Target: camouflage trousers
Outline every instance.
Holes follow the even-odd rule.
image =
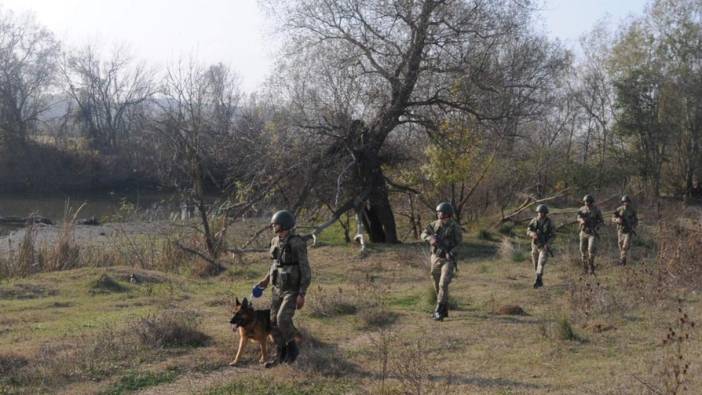
[[[431,260],[431,272],[434,288],[437,295],[437,303],[447,303],[448,299],[448,288],[453,276],[456,267],[455,263],[449,260],[440,258],[432,253]]]
[[[625,233],[620,230],[618,233],[618,243],[620,254],[620,260],[624,261],[626,260],[631,243],[632,235],[631,233]]]
[[[285,344],[292,340],[298,332],[293,323],[293,317],[295,313],[298,292],[282,292],[276,288],[273,288],[272,297],[270,319],[272,327],[272,336],[277,344]]]
[[[596,236],[589,234],[585,232],[581,231],[579,237],[580,235],[580,250],[581,256],[583,263],[587,265],[594,266],[594,261],[596,250]]]
[[[531,253],[532,255],[532,261],[536,274],[542,275],[548,258],[548,253],[546,249],[541,247],[540,249],[536,244],[532,243],[532,249]]]

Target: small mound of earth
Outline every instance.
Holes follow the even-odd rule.
[[[111,277],[106,274],[102,274],[98,280],[94,282],[92,286],[90,291],[92,294],[99,293],[124,292],[129,290]]]
[[[497,309],[496,313],[499,315],[527,315],[527,314],[520,306],[516,305],[504,305]]]

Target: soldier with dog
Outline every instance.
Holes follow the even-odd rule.
[[[282,362],[287,363],[293,363],[299,354],[299,349],[295,339],[297,331],[293,323],[293,317],[296,309],[300,309],[304,306],[306,293],[311,281],[311,270],[308,262],[306,240],[294,233],[295,217],[288,211],[283,210],[275,213],[271,220],[271,226],[276,236],[271,240],[270,251],[270,256],[273,260],[269,273],[255,286],[265,289],[271,282],[273,286],[270,318],[272,329],[271,333],[276,345],[276,359],[266,363],[266,368]]]

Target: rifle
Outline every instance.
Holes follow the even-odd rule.
[[[535,226],[530,226],[530,231],[535,232],[537,236],[536,243],[536,245],[542,248],[547,244],[543,230],[537,225]],[[546,250],[550,257],[554,257],[554,255],[550,247],[549,246]]]
[[[634,235],[636,235],[636,233],[634,229],[630,225],[628,221],[628,219],[621,215],[621,213],[617,210],[615,210],[613,214],[614,217],[621,220],[621,225],[625,233],[630,233]]]
[[[583,227],[587,230],[586,234],[587,233],[591,234],[597,237],[598,235],[597,231],[594,228],[592,224],[592,219],[589,213],[584,213],[578,210],[577,217],[583,220]]]
[[[433,234],[437,242],[435,254],[441,258],[447,259],[454,262],[455,267],[457,273],[458,271],[457,261],[455,258],[455,254],[453,250],[456,246],[450,247],[448,246],[444,238],[437,234]]]

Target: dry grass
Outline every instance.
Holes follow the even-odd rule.
[[[694,323],[702,319],[701,299],[691,284],[672,281],[674,273],[691,273],[683,267],[675,270],[642,258],[626,268],[610,266],[605,245],[597,277],[581,277],[578,267],[569,261],[569,251],[578,252],[566,235],[557,239],[559,254],[548,262],[544,289],[532,289],[533,269],[529,263],[516,264],[510,259],[493,259],[471,249],[480,242],[468,239],[458,275],[451,284],[451,297],[462,306],[441,323],[429,319],[426,289],[431,289],[429,268],[415,263],[424,257],[416,245],[370,246],[368,255],[360,260],[355,249],[343,246],[312,248],[308,251],[315,275],[306,307],[295,313],[295,325],[305,327],[300,357],[295,365],[263,370],[254,363],[228,369],[237,339],[227,323],[231,315],[226,301],[250,293],[252,279],[263,277],[270,263],[264,253],[246,255],[246,265],[231,269],[226,276],[200,279],[183,270],[180,274],[148,273],[160,279],[152,282],[134,267],[153,267],[159,258],[139,245],[151,245],[159,252],[157,244],[132,235],[133,247],[126,243],[117,244],[113,256],[117,263],[132,255],[133,265],[118,268],[73,270],[34,274],[28,278],[0,284],[3,314],[0,318],[0,355],[16,358],[0,366],[7,373],[0,381],[0,392],[10,384],[22,392],[98,393],[114,386],[132,371],[163,372],[176,365],[180,371],[172,384],[154,382],[146,393],[171,393],[175,392],[212,393],[351,393],[356,394],[457,393],[557,393],[570,394],[647,393],[646,382],[664,387],[665,379],[692,389],[702,385],[702,343],[695,326],[677,324],[681,317]],[[124,293],[108,292],[90,297],[91,282],[104,273],[129,291]],[[517,304],[529,315],[498,315],[499,306]],[[631,253],[638,258],[650,253],[644,245],[636,245]],[[244,352],[245,362],[257,359],[254,345]],[[677,301],[675,294],[683,296],[682,314],[670,306]],[[210,339],[190,342],[192,329]],[[141,280],[126,285],[127,276],[135,271]],[[355,314],[342,314],[347,306],[355,306]],[[662,292],[656,297],[652,290],[660,285]],[[267,294],[257,302],[265,307]],[[81,248],[81,261],[89,250]],[[650,302],[658,297],[665,303]],[[662,339],[673,339],[663,346]]]
[[[317,318],[328,317],[334,317],[342,315],[356,314],[357,310],[358,300],[348,292],[344,292],[343,288],[339,287],[334,290],[329,290],[318,285],[311,295],[308,305],[311,316]]]

